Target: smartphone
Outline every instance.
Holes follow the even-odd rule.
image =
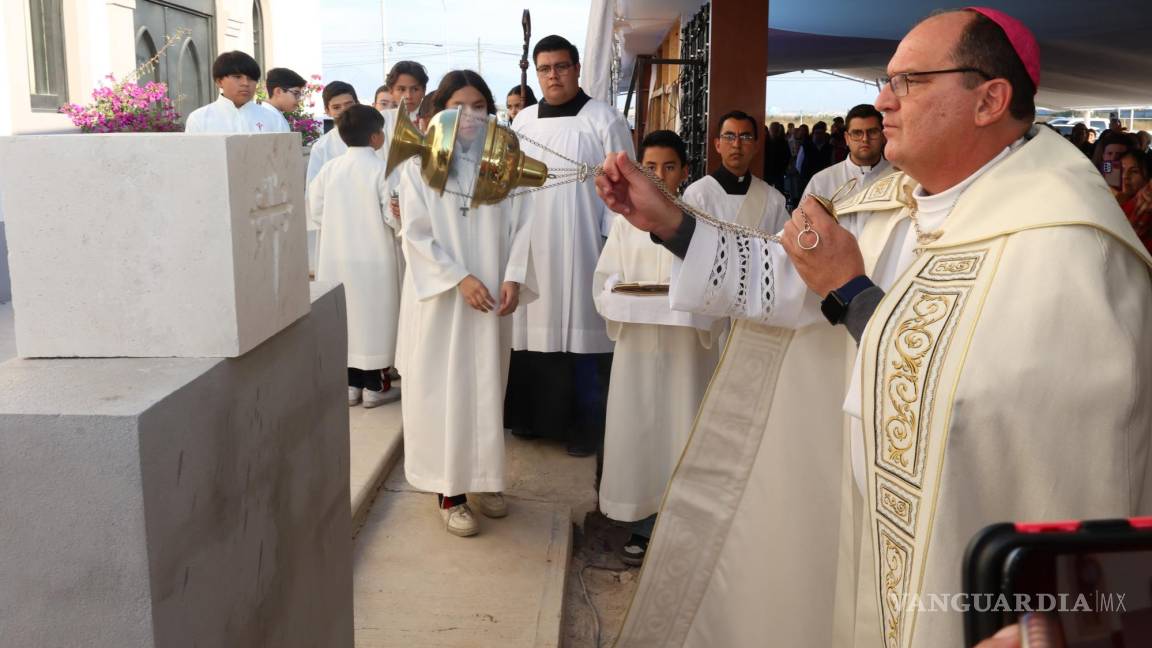
[[[1128,519],[1034,523],[1006,523],[989,526],[976,535],[967,548],[962,580],[968,603],[964,619],[966,646],[973,646],[1030,612],[1040,612],[1054,619],[1067,648],[1131,648],[1152,646],[1152,517]]]
[[[1112,161],[1106,161],[1101,163],[1100,170],[1108,185],[1113,188],[1120,189],[1122,186],[1122,169],[1120,164]]]

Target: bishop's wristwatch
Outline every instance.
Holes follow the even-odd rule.
[[[873,282],[865,275],[860,275],[850,280],[841,287],[830,292],[820,304],[821,312],[833,326],[839,324],[844,320],[849,305],[856,296],[868,288],[874,286]]]

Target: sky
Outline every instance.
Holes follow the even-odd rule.
[[[561,34],[583,51],[588,20],[589,0],[395,0],[322,0],[323,80],[342,80],[353,84],[363,102],[371,101],[376,88],[383,83],[386,72],[396,61],[410,59],[425,64],[430,76],[429,91],[433,90],[442,76],[452,69],[467,68],[479,71],[488,83],[500,107],[510,87],[520,82],[519,63],[523,47],[522,10],[529,7],[532,19],[532,46],[541,37],[554,33]],[[533,70],[529,69],[528,80],[538,98],[540,94]]]
[[[377,87],[382,84],[387,68],[398,60],[411,59],[423,63],[429,71],[431,91],[446,71],[463,67],[478,70],[490,86],[500,107],[509,89],[520,81],[519,59],[524,41],[520,24],[523,8],[532,10],[532,44],[545,35],[555,33],[565,36],[583,52],[588,23],[589,0],[322,0],[323,80],[342,80],[353,84],[363,102],[370,102]],[[765,103],[768,114],[843,113],[856,104],[873,102],[877,93],[876,88],[811,71],[768,77]],[[528,80],[539,98],[539,88],[530,68]]]

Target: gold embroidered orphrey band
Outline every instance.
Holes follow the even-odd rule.
[[[975,314],[989,287],[1004,241],[998,240],[979,248],[927,255],[908,271],[910,278],[887,311],[874,314],[885,325],[867,336],[880,335],[875,347],[866,337],[864,349],[876,348],[874,360],[866,357],[862,370],[873,375],[874,389],[865,394],[865,441],[869,475],[867,481],[870,525],[881,627],[886,648],[905,648],[915,627],[916,609],[906,606],[910,594],[920,594],[946,450],[952,389],[958,379],[960,354],[948,355],[951,346],[966,346],[976,323]]]

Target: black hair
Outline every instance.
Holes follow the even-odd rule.
[[[853,119],[859,118],[863,119],[874,118],[878,119],[881,124],[883,124],[883,114],[871,104],[860,104],[853,107],[847,114],[844,120],[845,128],[849,125]]]
[[[722,114],[716,123],[717,133],[721,130],[725,121],[732,119],[748,121],[752,125],[754,138],[758,140],[758,125],[756,120],[752,116],[741,110],[735,110]]]
[[[533,90],[530,86],[524,85],[524,108],[537,104],[538,102]],[[519,96],[521,87],[520,85],[516,85],[508,92],[506,96],[510,96],[514,95]]]
[[[1137,149],[1131,149],[1121,157],[1121,159],[1129,157],[1133,158],[1142,172],[1143,176],[1148,180],[1152,174],[1152,162],[1147,152]]]
[[[294,88],[301,88],[307,85],[306,80],[293,70],[286,68],[273,68],[267,72],[265,84],[270,97],[276,88],[287,90]]]
[[[828,128],[828,124],[822,120],[816,122],[811,129],[813,133],[820,131],[827,132]]]
[[[496,108],[493,96],[487,84],[479,74],[471,70],[451,70],[442,79],[433,96],[432,103],[432,112],[439,112],[445,109],[447,103],[455,92],[464,87],[472,87],[477,89],[482,95],[486,101],[488,114],[495,114]]]
[[[557,35],[549,35],[538,41],[533,50],[532,56],[534,65],[538,56],[542,52],[549,52],[565,50],[570,54],[571,62],[575,65],[579,65],[579,56],[577,48],[570,42],[561,36]]]
[[[685,141],[676,133],[669,130],[658,130],[652,132],[645,136],[640,145],[637,154],[638,160],[643,161],[645,152],[649,147],[659,147],[672,149],[677,153],[682,165],[688,165],[688,156]]]
[[[381,93],[386,93],[390,92],[390,87],[386,84],[382,85],[376,89],[373,95],[373,101],[375,101]]]
[[[345,94],[351,94],[354,100],[359,101],[354,88],[351,84],[341,81],[333,81],[325,85],[322,95],[323,105],[326,110],[330,102],[334,97]]]
[[[382,113],[370,106],[358,104],[348,108],[337,117],[336,124],[340,138],[350,147],[363,146],[369,146],[372,135],[383,130],[385,123]]]
[[[1035,107],[1034,96],[1037,89],[1022,61],[1002,28],[995,21],[971,9],[961,9],[973,17],[962,33],[951,55],[956,66],[976,68],[994,79],[1000,78],[1008,81],[1013,92],[1008,110],[1015,120],[1032,122],[1035,118]],[[984,81],[978,74],[965,75],[967,87],[972,88]]]
[[[257,82],[261,76],[261,70],[257,61],[247,53],[240,51],[231,51],[220,54],[215,60],[212,67],[213,80],[218,80],[234,74],[242,74]]]
[[[385,86],[389,88],[395,85],[398,80],[400,75],[408,75],[412,77],[422,86],[427,88],[429,79],[427,72],[424,66],[418,62],[407,60],[402,60],[393,65],[385,80]]]

